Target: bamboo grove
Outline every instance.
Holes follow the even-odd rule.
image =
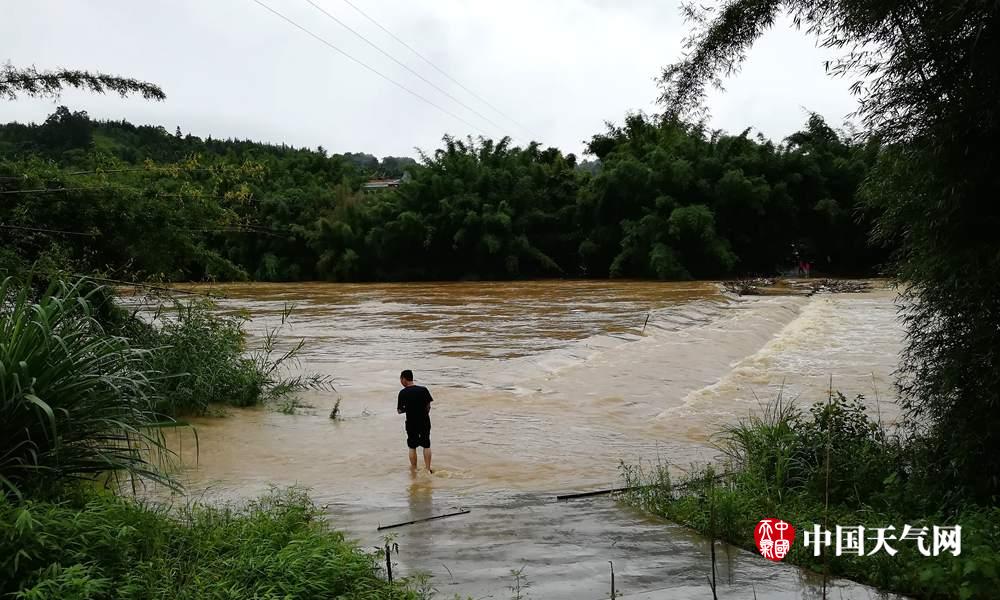
[[[689,279],[772,273],[804,259],[828,274],[872,274],[885,254],[865,243],[871,224],[856,191],[879,153],[878,142],[834,130],[817,115],[809,116],[802,130],[777,143],[749,131],[732,135],[636,113],[590,138],[586,160],[537,144],[516,148],[507,140],[443,138],[442,147],[413,159],[344,154],[239,140],[205,139],[160,127],[91,120],[86,113],[60,107],[41,125],[0,125],[0,269],[51,265],[146,280],[320,280],[343,281],[549,278],[556,277]],[[363,194],[362,183],[374,177],[403,177],[400,188]]]

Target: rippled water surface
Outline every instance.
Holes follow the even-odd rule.
[[[291,416],[267,409],[231,410],[226,418],[198,418],[199,452],[190,436],[176,440],[188,465],[183,474],[190,491],[214,497],[242,497],[256,494],[271,483],[304,485],[360,533],[373,521],[436,511],[450,506],[519,504],[557,492],[592,489],[615,484],[619,461],[664,460],[681,467],[712,458],[711,434],[780,394],[804,405],[825,399],[830,385],[848,395],[865,394],[871,411],[890,421],[898,415],[890,387],[901,338],[892,291],[879,287],[867,294],[729,298],[712,283],[590,282],[543,282],[510,283],[344,284],[254,284],[214,287],[226,295],[222,309],[249,311],[256,336],[279,325],[286,306],[295,308],[280,333],[282,345],[306,340],[298,371],[333,376],[336,392],[310,392],[303,397],[311,407]],[[432,414],[435,474],[409,475],[402,418],[394,409],[400,369],[410,368],[435,397]],[[327,415],[339,398],[344,419],[334,422]]]

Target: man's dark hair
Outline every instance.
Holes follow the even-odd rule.
[[[413,381],[414,378],[412,370],[406,369],[408,370],[403,370],[400,375],[401,378],[408,381]]]

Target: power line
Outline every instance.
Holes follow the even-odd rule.
[[[460,116],[439,105],[391,78],[344,51],[320,36],[307,29],[283,14],[258,0],[252,1],[288,23],[322,43],[334,51],[413,96],[461,122],[483,135],[489,136],[479,128]]]
[[[510,117],[486,100],[462,84],[419,52],[349,0],[342,0],[348,5],[391,37],[397,42],[406,48],[416,56],[428,64],[442,75],[501,116],[517,126],[524,131],[529,131],[517,121]]]
[[[108,283],[151,289],[164,292],[194,295],[212,298],[219,297],[211,292],[205,293],[177,288],[161,286],[152,284],[132,281],[127,281],[77,273],[71,275],[78,277]]]
[[[74,176],[96,174],[122,173],[137,172],[151,172],[149,173],[164,171],[179,174],[191,172],[215,171],[217,167],[195,167],[191,168],[185,167],[158,166],[152,167],[121,168],[113,169],[102,169],[87,171],[79,171],[64,173],[68,176]]]
[[[21,230],[28,231],[46,233],[92,237],[96,237],[100,235],[99,233],[95,233],[81,232],[32,227],[18,226],[14,225],[0,224],[0,228],[5,229]]]
[[[155,198],[180,198],[229,200],[231,197],[199,194],[197,190],[188,192],[167,192],[127,186],[113,185],[97,185],[95,186],[69,187],[6,190],[0,190],[0,195],[35,194],[65,193],[87,191],[105,191],[130,192],[142,195],[152,192]],[[253,199],[251,195],[248,199]]]
[[[152,173],[164,171],[170,173],[181,174],[191,172],[212,171],[216,169],[215,167],[194,168],[165,166],[163,167],[147,167],[104,169],[59,173],[58,177],[67,176],[96,175],[118,173],[145,172]],[[21,176],[0,176],[0,180],[9,180],[11,181],[29,179],[28,174]],[[48,179],[53,179],[57,177],[56,175]],[[44,179],[44,177],[39,177],[39,179]]]
[[[58,193],[65,192],[84,191],[100,189],[107,189],[107,186],[90,186],[88,187],[74,187],[52,188],[29,189],[19,190],[6,190],[0,191],[0,194],[5,195],[15,194],[44,193]]]
[[[386,51],[357,31],[317,4],[312,0],[304,0],[317,10],[349,31],[367,44],[441,93],[490,124],[495,127],[502,133],[506,129],[436,84],[419,73]]]
[[[301,235],[286,229],[277,229],[247,225],[241,227],[237,226],[229,227],[211,228],[179,229],[178,231],[194,233],[249,233],[267,235],[273,237],[281,237],[290,238],[301,237]],[[106,236],[106,232],[85,232],[13,225],[4,224],[0,223],[0,229],[6,229],[65,235],[92,237]]]

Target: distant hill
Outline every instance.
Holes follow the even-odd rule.
[[[388,156],[381,159],[366,153],[329,154],[322,146],[314,149],[242,139],[224,139],[202,138],[190,133],[184,134],[178,126],[172,134],[164,126],[136,125],[126,121],[101,121],[91,119],[85,111],[72,111],[61,105],[43,124],[8,123],[0,126],[0,154],[7,156],[39,154],[62,160],[73,156],[66,156],[66,152],[95,150],[129,163],[139,163],[147,159],[160,163],[171,163],[186,159],[195,154],[207,157],[215,156],[229,160],[258,160],[296,157],[300,159],[331,160],[339,163],[361,177],[400,177],[407,168],[418,164],[414,158]]]

